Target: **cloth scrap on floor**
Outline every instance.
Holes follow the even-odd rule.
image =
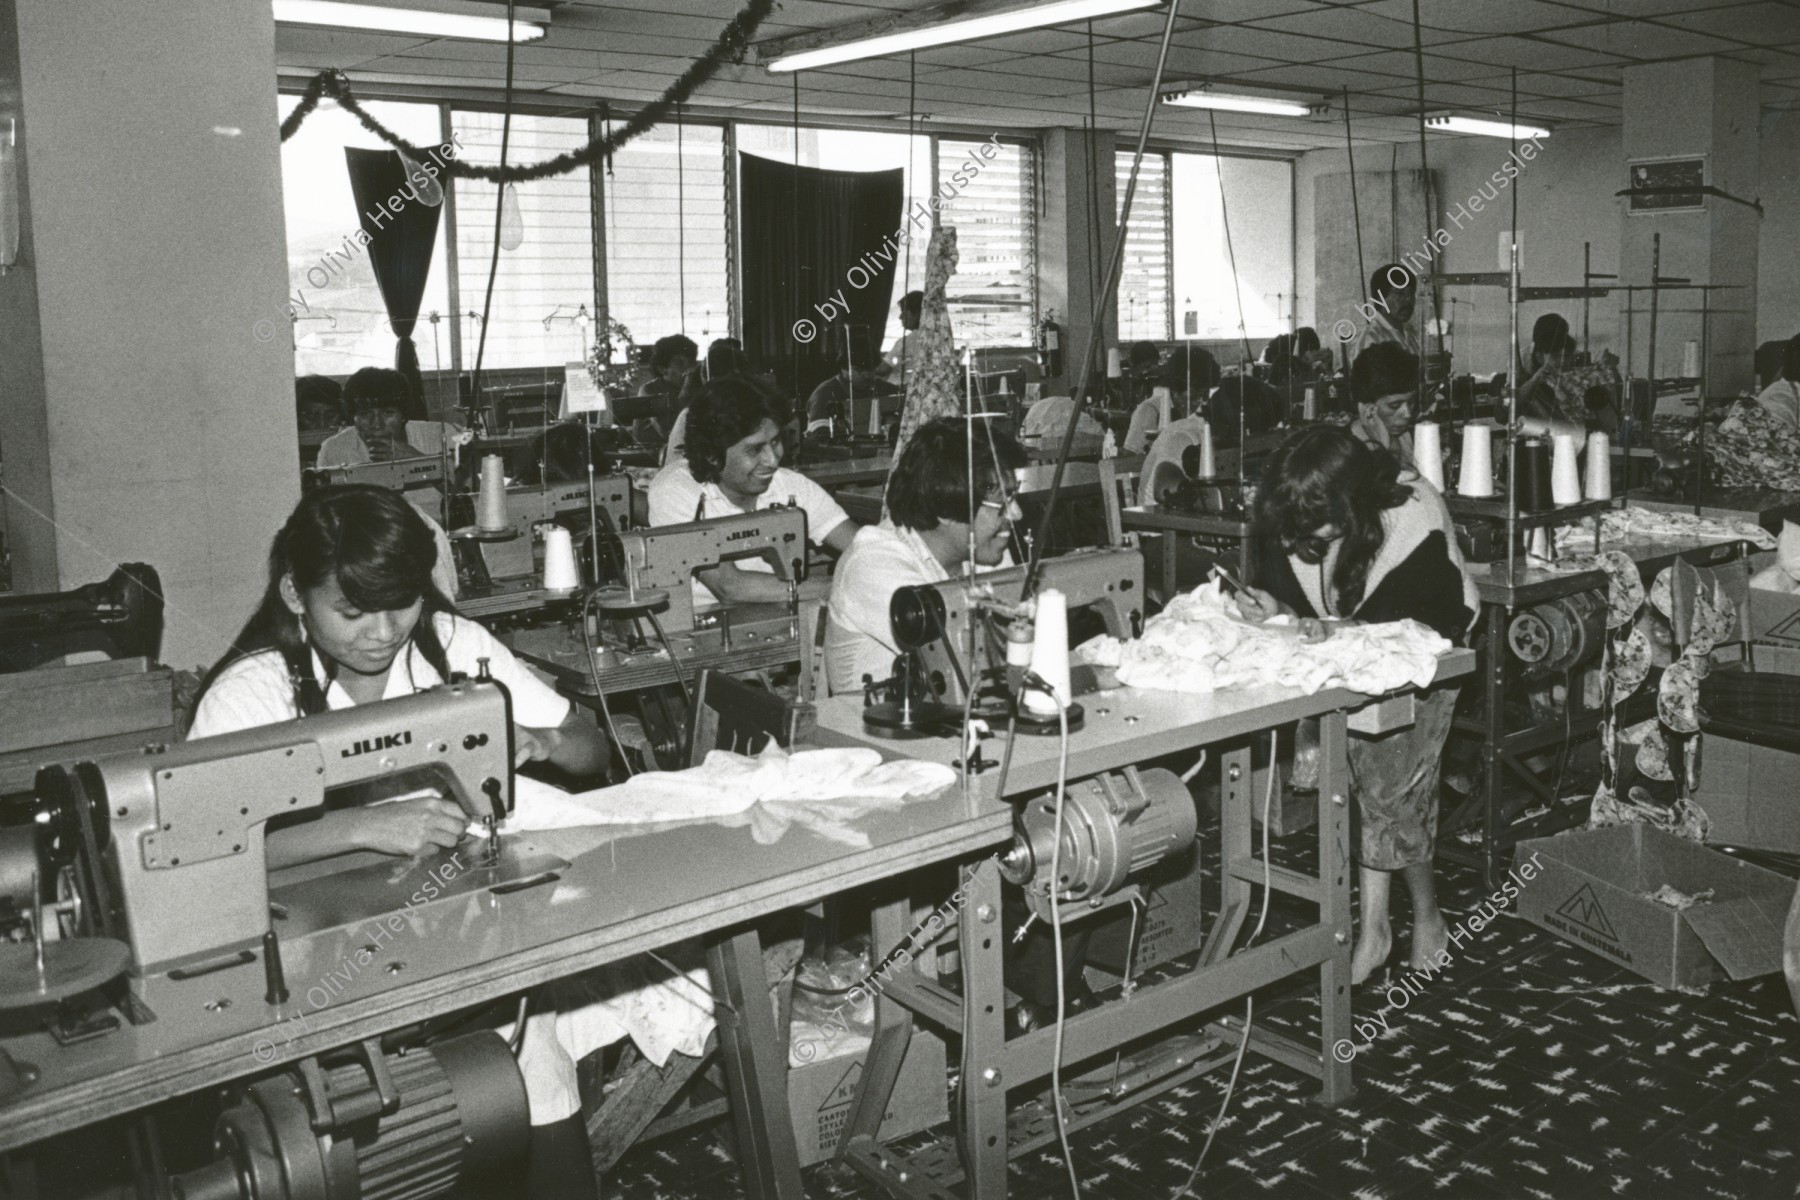
[[[754,757],[714,749],[701,766],[675,771],[641,773],[620,785],[572,795],[525,778],[518,779],[514,812],[502,829],[515,832],[588,826],[700,821],[749,826],[758,843],[772,844],[795,822],[845,845],[865,847],[872,843],[852,822],[866,812],[897,810],[910,800],[932,797],[956,782],[956,772],[945,764],[906,760],[883,763],[880,752],[867,748],[802,750],[790,753],[773,744]]]
[[[1714,895],[1714,889],[1709,888],[1690,895],[1665,883],[1655,891],[1644,893],[1645,897],[1657,903],[1678,911],[1684,910],[1709,901]]]
[[[1081,661],[1115,670],[1120,683],[1129,686],[1194,693],[1271,686],[1295,687],[1308,695],[1332,686],[1374,695],[1405,687],[1425,687],[1435,679],[1439,657],[1453,645],[1427,626],[1411,620],[1336,628],[1326,640],[1308,643],[1302,639],[1297,620],[1283,617],[1259,624],[1245,620],[1215,580],[1173,600],[1163,612],[1149,620],[1141,637],[1127,643],[1103,634],[1078,649]]]

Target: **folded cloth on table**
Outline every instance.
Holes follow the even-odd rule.
[[[908,799],[933,795],[955,782],[956,771],[943,764],[906,760],[884,763],[873,749],[819,749],[788,752],[772,744],[756,757],[713,750],[701,766],[678,771],[640,773],[621,785],[572,795],[522,777],[518,782],[514,813],[505,827],[508,832],[586,826],[708,820],[730,825],[749,825],[758,842],[770,845],[795,821],[844,844],[867,847],[869,839],[848,823],[862,813],[900,808]]]
[[[1260,625],[1241,618],[1235,602],[1224,597],[1216,581],[1178,598],[1146,624],[1142,637],[1127,643],[1104,635],[1080,646],[1077,656],[1089,664],[1114,668],[1122,685],[1195,693],[1267,686],[1290,686],[1310,694],[1328,687],[1342,687],[1372,695],[1407,686],[1424,687],[1435,678],[1438,658],[1452,643],[1424,625],[1411,620],[1336,628],[1325,641],[1303,642],[1296,621],[1278,617]]]
[[[1600,540],[1602,545],[1636,539],[1694,538],[1748,541],[1765,550],[1776,548],[1776,538],[1754,523],[1697,517],[1690,513],[1626,507],[1603,513]],[[1584,521],[1559,528],[1555,535],[1558,550],[1579,553],[1592,552],[1594,545],[1593,527]]]

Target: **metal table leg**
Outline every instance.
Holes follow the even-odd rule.
[[[997,860],[990,856],[964,871],[965,904],[959,930],[964,996],[964,1035],[959,1093],[961,1113],[959,1127],[970,1200],[1004,1200],[1007,1184],[1007,1147],[1004,1001],[1000,880]]]
[[[1502,605],[1490,603],[1485,606],[1487,624],[1484,668],[1485,706],[1485,736],[1482,750],[1484,798],[1483,813],[1482,865],[1484,886],[1490,888],[1496,885],[1496,864],[1502,806],[1501,793],[1505,774],[1503,753],[1505,684],[1507,657],[1505,641],[1506,612]]]
[[[755,1200],[804,1200],[797,1150],[786,1091],[786,1046],[773,1014],[759,937],[752,928],[710,943],[706,952],[714,986],[721,1061],[724,1067],[739,1152],[739,1164],[747,1195]]]
[[[874,1030],[864,1072],[856,1088],[852,1114],[835,1151],[841,1160],[854,1137],[865,1136],[878,1139],[881,1122],[904,1062],[913,1029],[912,1011],[880,990],[876,993]],[[880,965],[908,933],[910,905],[903,899],[877,906],[871,914],[871,963]],[[895,969],[911,970],[911,957]]]
[[[1352,1014],[1349,987],[1351,977],[1350,830],[1346,715],[1340,710],[1322,718],[1320,737],[1321,764],[1318,795],[1319,877],[1322,882],[1321,921],[1334,929],[1335,953],[1320,965],[1322,1089],[1319,1100],[1330,1107],[1348,1101],[1354,1093],[1349,1062],[1340,1059],[1333,1050],[1350,1039]]]

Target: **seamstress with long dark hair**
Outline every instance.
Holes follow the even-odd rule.
[[[1459,645],[1465,641],[1478,601],[1462,564],[1445,504],[1429,483],[1411,476],[1405,480],[1393,455],[1367,446],[1340,427],[1314,426],[1291,435],[1265,463],[1251,523],[1254,587],[1239,596],[1240,610],[1253,621],[1285,614],[1299,617],[1303,636],[1325,638],[1338,625],[1414,619]],[[1387,960],[1393,944],[1389,912],[1392,874],[1400,873],[1412,898],[1414,922],[1409,964],[1416,969],[1434,960],[1445,947],[1447,928],[1436,902],[1433,873],[1440,764],[1458,688],[1439,684],[1423,693],[1412,727],[1376,737],[1351,736],[1349,754],[1352,788],[1361,819],[1360,864],[1361,922],[1352,959],[1352,983],[1360,983]]]
[[[415,693],[445,681],[453,673],[476,675],[481,658],[512,695],[517,761],[543,761],[578,776],[598,773],[607,764],[606,742],[594,723],[526,669],[485,628],[456,614],[431,578],[438,550],[424,520],[399,494],[383,487],[350,485],[317,488],[304,497],[272,543],[266,594],[230,654],[213,670],[196,709],[190,740]],[[468,820],[451,799],[427,799],[333,809],[269,829],[268,864],[276,868],[359,849],[405,856],[455,846]]]
[[[516,762],[545,762],[575,775],[595,775],[607,765],[607,746],[595,724],[527,670],[485,628],[454,613],[431,579],[437,550],[422,518],[397,493],[370,485],[317,488],[304,497],[272,543],[266,596],[231,652],[213,672],[197,707],[190,740],[412,694],[443,682],[454,673],[476,675],[481,658],[511,695]],[[270,869],[361,850],[397,856],[420,856],[456,847],[470,821],[454,800],[436,797],[367,804],[380,795],[360,788],[349,804],[270,827],[265,844]],[[530,1100],[532,1128],[529,1174],[519,1194],[535,1200],[579,1200],[596,1195],[585,1129],[569,1085],[575,1062],[555,1038],[555,1008],[532,1015],[519,1060]]]

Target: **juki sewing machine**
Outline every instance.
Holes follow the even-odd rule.
[[[881,737],[940,736],[942,719],[952,718],[959,725],[970,687],[976,689],[976,717],[1008,719],[1016,686],[1009,686],[1007,671],[1009,638],[996,629],[997,620],[1015,625],[1026,615],[1015,601],[1025,581],[1025,566],[978,574],[972,582],[960,579],[899,589],[890,610],[894,634],[903,651],[889,681],[866,681],[865,728]],[[1111,636],[1129,640],[1142,632],[1144,597],[1144,565],[1141,551],[1129,547],[1089,549],[1043,560],[1040,587],[1064,593],[1072,622],[1080,611],[1093,611]],[[1020,728],[1042,732],[1020,714]],[[1076,679],[1076,691],[1092,690]]]
[[[36,792],[49,875],[66,871],[74,932],[125,941],[134,976],[177,970],[206,971],[253,962],[260,944],[272,982],[280,976],[279,939],[390,912],[407,892],[394,879],[395,859],[364,854],[340,855],[289,883],[269,877],[264,838],[270,820],[323,808],[334,789],[367,784],[391,799],[435,788],[490,831],[484,846],[465,852],[473,868],[447,882],[450,894],[515,882],[567,864],[510,854],[494,830],[512,807],[512,729],[509,698],[502,684],[483,678],[455,682],[406,697],[189,742],[152,754],[129,752],[40,772]]]
[[[796,588],[806,577],[808,546],[806,512],[798,507],[776,507],[682,524],[627,531],[617,535],[619,585],[602,588],[593,599],[615,628],[602,628],[603,640],[611,647],[620,647],[622,634],[616,626],[639,613],[652,614],[669,644],[667,650],[679,658],[778,642],[797,642],[801,636]],[[784,603],[742,603],[695,609],[692,587],[695,571],[748,558],[762,558],[789,587],[790,599]]]
[[[596,476],[592,495],[593,515],[590,525],[588,482],[580,481],[548,485],[515,485],[505,489],[510,528],[501,536],[456,537],[462,587],[458,609],[470,617],[494,616],[542,607],[544,599],[540,583],[543,553],[543,529],[554,523],[569,528],[588,563],[583,574],[595,581],[606,576],[604,551],[596,570],[590,534],[598,533],[604,546],[607,538],[631,527],[634,486],[629,476],[621,473]]]
[[[513,800],[511,698],[485,671],[415,695],[195,741],[154,752],[121,753],[39,773],[32,836],[0,844],[0,885],[14,905],[32,913],[32,941],[0,946],[0,1105],[32,1088],[42,1074],[64,1075],[56,1058],[87,1042],[144,1037],[147,1028],[205,1031],[232,994],[263,996],[274,1021],[295,1021],[285,1040],[301,1037],[337,982],[318,977],[320,948],[413,928],[481,895],[475,919],[501,921],[500,897],[555,881],[568,864],[497,831]],[[217,1120],[215,1161],[160,1181],[156,1194],[271,1200],[443,1195],[486,1170],[515,1170],[530,1138],[524,1085],[507,1043],[487,1032],[445,1038],[418,1025],[394,1046],[372,1037],[318,1053],[225,1095]],[[427,858],[399,859],[359,851],[269,873],[264,838],[271,820],[324,809],[335,790],[356,785],[389,800],[411,797],[421,785],[454,799],[487,835]],[[340,971],[363,988],[399,987],[413,978],[397,958],[383,971]],[[163,1170],[154,1157],[137,1164],[140,1187]],[[289,987],[282,945],[307,972]],[[264,1038],[254,1061],[276,1057],[275,1039]],[[365,962],[381,949],[363,944]]]
[[[351,465],[307,469],[302,476],[304,491],[321,486],[345,484],[362,484],[402,491],[425,487],[442,488],[445,478],[444,463],[442,457],[432,456]]]

